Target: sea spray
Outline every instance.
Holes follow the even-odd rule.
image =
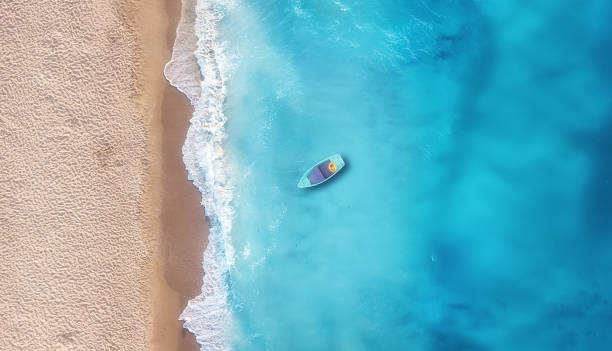
[[[165,73],[168,80],[188,97],[194,106],[194,112],[183,149],[183,160],[188,171],[189,178],[202,194],[202,202],[210,225],[209,242],[204,254],[203,261],[204,276],[201,294],[189,302],[179,319],[184,321],[184,327],[194,333],[203,350],[225,350],[229,348],[228,328],[231,316],[228,304],[228,268],[232,261],[233,253],[227,237],[232,225],[233,210],[230,203],[232,199],[232,187],[224,173],[224,156],[222,144],[225,136],[224,127],[226,120],[223,109],[226,75],[223,47],[218,41],[218,24],[222,17],[224,4],[212,1],[198,1],[195,5],[192,0],[184,0],[183,4],[182,19],[178,29],[172,59],[166,66]],[[195,53],[191,49],[196,48]]]

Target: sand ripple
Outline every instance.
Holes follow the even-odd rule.
[[[142,306],[146,294],[142,283],[146,276],[143,266],[150,257],[150,242],[144,231],[143,190],[147,166],[146,149],[147,137],[142,113],[134,102],[139,96],[137,49],[131,15],[134,10],[123,2],[67,0],[35,2],[0,1],[0,190],[0,346],[0,350],[56,350],[145,349],[147,317]]]

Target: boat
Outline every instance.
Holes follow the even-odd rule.
[[[304,173],[297,185],[300,188],[307,188],[319,185],[330,179],[338,173],[345,165],[345,163],[340,154],[335,154],[320,161]]]

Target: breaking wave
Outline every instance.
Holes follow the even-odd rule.
[[[183,0],[182,15],[178,28],[171,61],[166,66],[164,72],[169,82],[187,96],[194,107],[194,111],[182,151],[189,178],[202,194],[202,201],[210,226],[209,241],[203,257],[204,278],[200,295],[189,302],[179,319],[184,321],[184,327],[194,333],[202,350],[226,350],[230,348],[228,331],[231,318],[231,312],[228,303],[229,270],[234,254],[228,236],[232,226],[233,210],[231,203],[233,196],[233,188],[226,175],[223,146],[226,118],[223,111],[223,105],[226,93],[227,68],[223,45],[218,41],[218,25],[224,15],[224,11],[230,4],[226,2],[211,0],[199,1]]]

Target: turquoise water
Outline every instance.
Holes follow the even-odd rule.
[[[223,288],[219,305],[227,306],[228,345],[215,344],[209,323],[189,322],[210,314],[210,288],[185,313],[188,327],[197,333],[205,351],[229,346],[236,350],[598,350],[612,349],[612,253],[612,169],[610,155],[612,148],[612,2],[536,1],[521,3],[434,1],[254,1],[220,4],[198,3],[200,50],[198,56],[206,89],[210,88],[211,66],[220,67],[215,87],[222,87],[223,141],[215,145],[222,149],[223,173],[201,165],[190,172],[223,190],[221,202],[206,207],[213,228],[211,250],[215,259],[223,261],[216,283]],[[336,178],[318,188],[306,190],[295,187],[303,172],[315,162],[339,151],[348,165]],[[195,115],[211,111],[210,95],[204,93]],[[220,193],[209,189],[204,199],[218,199]],[[210,42],[201,38],[212,35],[217,46],[210,50]],[[186,143],[186,159],[195,149]]]

